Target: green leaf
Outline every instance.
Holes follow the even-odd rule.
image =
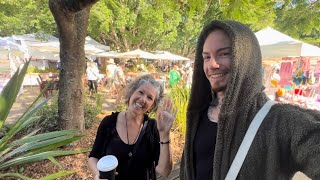
[[[9,113],[12,106],[16,99],[18,93],[23,81],[27,68],[30,62],[31,61],[29,61],[25,63],[22,69],[18,68],[18,69],[13,76],[6,85],[3,89],[0,96],[0,128],[2,127]]]
[[[62,169],[63,168],[59,162],[54,158],[50,156],[49,158],[48,156],[48,158],[52,163],[56,165],[60,168]]]
[[[48,157],[64,156],[69,155],[81,153],[91,151],[88,149],[80,149],[82,150],[66,151],[50,151],[37,154],[28,156],[18,157],[0,164],[0,170],[6,168],[18,165],[20,165],[37,161],[48,159]]]
[[[40,141],[29,142],[15,149],[9,153],[4,156],[0,158],[0,163],[7,159],[14,157],[17,154],[25,152],[29,152],[30,154],[34,154],[32,150],[36,150],[36,152],[43,152],[47,150],[51,150],[61,146],[61,145],[65,145],[71,143],[69,142],[74,142],[74,141],[79,139],[81,137],[67,136],[60,136],[62,137],[58,137],[38,142]]]
[[[10,143],[9,147],[20,145],[37,140],[37,141],[41,141],[54,138],[57,137],[69,135],[74,135],[72,136],[79,135],[79,131],[75,130],[63,130],[61,131],[56,131],[42,134],[31,136],[27,136],[15,141],[11,143]]]
[[[44,102],[38,105],[32,110],[26,114],[21,118],[10,128],[9,132],[5,134],[5,135],[0,141],[0,151],[4,148],[9,140],[18,132],[25,126],[35,121],[33,120],[35,119],[30,118],[34,113],[46,103],[47,103],[47,100],[44,101]],[[26,121],[28,122],[25,122]]]
[[[15,173],[6,173],[4,174],[0,174],[0,178],[9,177],[15,177],[20,178],[24,180],[31,180],[33,179],[28,177],[21,175],[23,174]]]
[[[58,178],[67,176],[75,173],[77,171],[71,170],[73,171],[61,171],[57,173],[49,175],[45,177],[38,179],[41,180],[54,180]]]
[[[44,147],[33,150],[29,152],[28,151],[28,155],[30,155],[38,153],[47,151],[52,150],[57,148],[71,143],[76,141],[80,139],[82,137],[74,137],[63,141],[48,145],[49,146],[44,146]]]

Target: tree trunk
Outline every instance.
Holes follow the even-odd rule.
[[[60,48],[60,57],[61,67],[59,85],[58,110],[59,118],[59,125],[60,129],[77,129],[83,131],[84,129],[84,99],[83,101],[84,91],[82,77],[85,72],[85,52],[84,50],[85,38],[87,34],[88,21],[91,5],[92,5],[99,0],[49,0],[49,6],[56,22],[59,34]]]

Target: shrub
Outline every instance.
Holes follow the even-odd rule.
[[[101,113],[102,111],[102,103],[103,105],[102,95],[99,93],[97,93],[96,96],[96,108],[98,113]]]
[[[190,95],[190,91],[186,86],[186,85],[182,83],[177,86],[174,86],[170,91],[169,96],[171,99],[174,105],[174,106],[178,108],[178,110],[175,122],[174,123],[174,127],[178,129],[184,135],[185,135],[186,129],[186,113],[189,99]]]
[[[57,68],[47,67],[46,66],[44,70],[42,69],[37,68],[39,67],[33,66],[29,66],[27,70],[27,73],[46,73],[50,72],[54,73],[58,73],[59,71]]]
[[[43,132],[50,132],[54,131],[59,130],[58,125],[58,117],[59,119],[58,110],[58,100],[57,96],[54,96],[48,104],[39,109],[35,116],[39,116],[39,120],[29,127],[28,127],[24,133],[28,133],[34,130],[39,127],[42,127],[40,131]],[[91,127],[93,123],[93,122],[97,120],[97,116],[101,111],[94,103],[90,102],[89,98],[85,98],[84,105],[84,110],[85,128],[87,129]]]

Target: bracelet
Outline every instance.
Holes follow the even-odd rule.
[[[165,142],[163,142],[159,141],[160,144],[169,144],[170,142],[170,140],[169,140]]]

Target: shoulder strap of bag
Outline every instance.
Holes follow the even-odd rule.
[[[256,134],[261,124],[273,105],[276,103],[272,100],[268,100],[264,105],[258,112],[251,123],[248,129],[242,142],[229,170],[225,179],[226,180],[235,180],[237,177],[243,163],[251,145]]]
[[[129,160],[128,163],[129,167],[131,166],[132,162],[132,160],[136,152],[137,148],[138,148],[142,138],[145,133],[148,122],[148,120],[146,120],[143,125],[141,132],[133,148],[132,152],[132,156]]]

